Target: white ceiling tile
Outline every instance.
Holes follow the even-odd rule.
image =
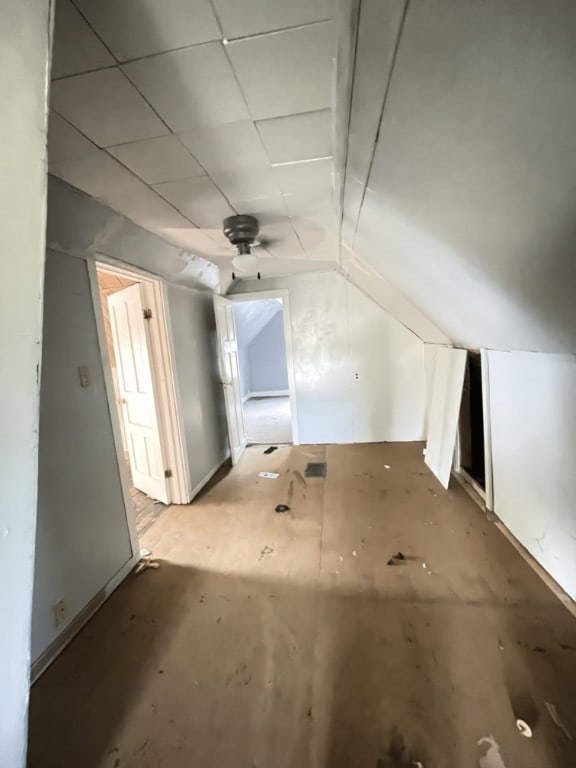
[[[51,74],[53,79],[111,66],[116,63],[113,57],[69,0],[57,0],[55,12],[53,51]]]
[[[51,111],[49,116],[48,139],[48,151],[49,167],[51,170],[52,165],[67,160],[83,157],[94,153],[98,153],[99,149],[72,126],[55,113]]]
[[[209,177],[200,177],[154,185],[155,190],[198,226],[204,228],[220,228],[224,217],[235,214],[223,196]]]
[[[257,120],[328,108],[332,106],[333,81],[333,60],[335,56],[335,29],[333,21],[229,43],[227,49],[247,101],[253,119]]]
[[[108,69],[97,72],[75,76],[54,82],[51,89],[51,104],[54,109],[98,145],[103,147],[166,134],[170,132],[133,86],[118,69]]]
[[[175,135],[168,135],[120,145],[109,147],[108,151],[148,184],[153,184],[197,176],[205,175],[204,171]]]
[[[126,0],[76,0],[77,4],[98,33],[117,57],[119,61],[123,61],[178,48],[220,39],[221,34],[209,0]]]
[[[297,194],[295,193],[283,195],[284,204],[288,214],[291,218],[311,218],[316,219],[320,218],[324,219],[330,216],[336,217],[336,207],[334,197],[330,192],[326,193],[312,191],[308,192],[305,190]]]
[[[227,38],[242,37],[292,27],[329,19],[333,17],[333,0],[250,0],[249,6],[237,0],[214,0],[214,5],[218,13],[225,34]]]
[[[198,126],[214,126],[230,122],[245,120],[249,117],[245,103],[221,44],[209,43],[184,50],[176,51],[123,65],[124,72],[176,133]]]
[[[225,193],[228,198],[256,198],[262,196],[269,196],[278,195],[279,189],[277,181],[270,167],[254,167],[249,169],[245,169],[215,172],[210,175],[221,190]]]
[[[332,156],[333,152],[332,139],[332,110],[317,111],[266,120],[257,122],[257,126],[271,163],[283,163]]]
[[[197,129],[180,134],[181,140],[190,150],[210,175],[217,171],[245,168],[269,166],[269,162],[260,137],[252,121],[248,120]]]
[[[287,164],[273,167],[274,172],[278,180],[281,189],[284,194],[294,194],[313,197],[319,196],[325,198],[332,194],[332,170],[333,164],[331,158]]]
[[[164,228],[188,228],[192,225],[171,206],[134,175],[103,150],[82,158],[56,163],[51,170],[55,175],[104,203],[113,209],[127,216],[140,225],[152,231],[158,231]]]
[[[278,196],[247,199],[243,199],[231,198],[232,206],[240,213],[248,214],[256,216],[262,225],[270,223],[271,224],[284,221],[287,216],[286,208],[282,196]]]
[[[260,239],[268,252],[276,258],[304,258],[305,254],[299,239],[291,224],[289,219],[273,224],[264,225],[261,230]]]

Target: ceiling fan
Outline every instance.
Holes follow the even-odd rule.
[[[242,213],[225,218],[223,222],[223,233],[236,249],[236,255],[231,259],[235,271],[232,272],[232,279],[236,280],[236,271],[243,274],[250,273],[256,274],[257,278],[261,280],[261,274],[258,268],[259,262],[259,256],[253,253],[252,249],[259,246],[265,247],[273,242],[272,240],[258,239],[259,229],[259,220],[254,216]]]

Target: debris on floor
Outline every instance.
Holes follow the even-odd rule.
[[[387,464],[386,465],[385,463],[384,468],[387,470],[391,469],[391,466]]]
[[[400,551],[395,554],[388,560],[387,565],[396,565],[406,560],[406,559],[405,555],[401,552]]]
[[[561,719],[559,715],[555,705],[548,702],[543,702],[546,708],[552,719],[557,726],[557,727],[561,729],[568,740],[572,741],[572,735]]]
[[[280,477],[280,473],[270,472],[261,472],[257,474],[259,477],[271,479],[276,479]]]
[[[400,551],[393,555],[393,559],[402,561],[406,559],[404,554]]]
[[[353,550],[352,555],[355,557],[359,556],[358,555],[357,551],[355,550]]]
[[[516,719],[516,725],[518,730],[521,734],[527,738],[532,738],[533,733],[531,727],[525,721],[521,719]]]
[[[507,768],[501,756],[500,747],[492,735],[478,739],[477,745],[480,746],[487,744],[488,748],[484,755],[480,757],[479,764],[480,768]]]
[[[269,446],[264,452],[264,454],[270,454],[277,450],[279,448],[276,446]]]
[[[260,561],[264,557],[273,553],[274,549],[267,545],[265,546],[264,546],[260,553]]]
[[[275,508],[275,512],[278,513],[284,513],[288,511],[290,511],[290,507],[288,505],[284,504],[278,504]]]
[[[327,474],[327,462],[311,462],[307,464],[305,471],[305,477],[310,477],[325,478]]]
[[[142,548],[140,551],[141,558],[138,564],[135,569],[135,574],[140,574],[145,570],[149,568],[156,569],[160,569],[160,562],[156,561],[152,559],[152,554],[151,550]]]

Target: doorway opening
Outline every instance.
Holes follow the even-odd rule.
[[[188,503],[187,493],[188,475],[183,460],[175,393],[169,385],[173,380],[163,302],[162,286],[158,280],[102,263],[96,263],[96,277],[102,322],[101,345],[105,364],[113,381],[109,395],[110,409],[117,414],[119,427],[118,451],[121,475],[126,479],[135,515],[135,526],[139,538],[155,523],[170,503]]]
[[[234,318],[236,329],[243,417],[247,444],[287,444],[293,441],[291,403],[284,326],[284,310],[282,297],[234,302]]]
[[[458,440],[459,462],[459,470],[481,495],[485,497],[486,487],[485,445],[484,424],[482,366],[480,353],[469,352],[467,358],[459,420]]]

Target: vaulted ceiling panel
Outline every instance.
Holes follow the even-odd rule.
[[[333,152],[332,117],[332,110],[322,110],[317,112],[311,112],[260,121],[256,123],[259,132],[272,164],[279,164],[332,156]]]
[[[249,117],[243,97],[221,43],[209,43],[136,61],[123,66],[123,70],[175,133],[198,126],[215,126],[230,122],[245,120]]]
[[[67,160],[77,159],[98,152],[98,148],[71,125],[55,113],[51,112],[49,116],[48,131],[48,158],[50,171],[58,163]]]
[[[74,0],[97,32],[107,44],[119,61],[125,61],[165,51],[219,39],[220,31],[209,0],[126,0]]]
[[[299,28],[228,43],[227,50],[248,103],[252,119],[257,120],[328,108],[332,105],[333,63],[335,44],[335,26],[332,21]]]
[[[249,2],[240,2],[236,0],[213,0],[226,37],[230,39],[240,37],[246,37],[266,32],[304,25],[332,18],[334,0],[249,0]]]
[[[129,141],[163,135],[170,132],[138,92],[118,69],[106,69],[100,71],[71,77],[53,82],[51,90],[51,104],[55,111],[71,123],[100,147],[104,147]]]
[[[205,175],[205,171],[194,158],[185,146],[181,143],[176,135],[170,135],[109,147],[108,151],[144,181],[149,184],[154,184],[197,176]]]
[[[60,0],[56,5],[54,31],[52,68],[51,75],[54,79],[114,65],[115,61],[112,55],[86,22],[70,0]]]
[[[209,177],[204,176],[154,185],[153,187],[157,192],[198,226],[203,228],[214,229],[220,228],[223,218],[234,213],[227,201]]]
[[[558,0],[544,4],[530,0],[519,6],[494,2],[457,4],[444,0],[411,1],[400,40],[354,246],[355,252],[391,281],[455,341],[466,346],[576,352],[576,264],[573,257],[576,160],[576,50],[572,31],[576,26],[576,5]]]

